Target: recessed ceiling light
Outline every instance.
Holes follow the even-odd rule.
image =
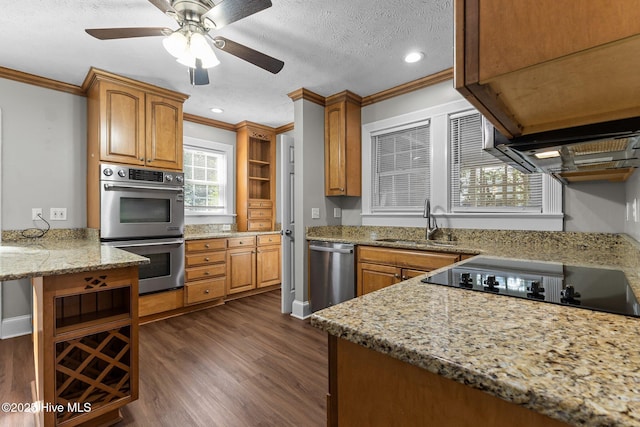
[[[410,52],[404,57],[405,62],[410,63],[414,63],[419,61],[423,59],[424,57],[424,53],[420,52]]]
[[[211,110],[214,114],[215,113],[219,114],[224,112],[224,110],[220,108],[211,108]]]

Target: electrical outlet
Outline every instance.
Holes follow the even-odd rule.
[[[42,219],[38,216],[40,215],[41,217],[42,213],[42,208],[32,208],[32,215],[31,219],[33,220],[37,220]]]
[[[638,200],[635,198],[633,199],[632,208],[632,212],[633,222],[638,222],[640,217],[639,212]]]
[[[223,224],[222,227],[222,231],[230,231],[231,229],[231,225],[229,224]]]
[[[67,209],[65,208],[50,208],[50,214],[49,216],[50,220],[55,221],[63,221],[67,220]]]
[[[334,208],[334,212],[333,214],[334,218],[340,218],[341,216],[341,208],[336,207]]]
[[[319,219],[320,217],[319,208],[312,208],[311,211],[311,218],[314,219]]]

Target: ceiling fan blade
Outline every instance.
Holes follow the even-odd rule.
[[[168,31],[168,35],[174,32],[170,29],[162,27],[149,27],[147,28],[112,28],[90,29],[84,29],[88,34],[98,39],[103,40],[129,38],[155,36],[164,36]]]
[[[284,66],[284,62],[248,47],[225,38],[219,36],[212,39],[216,47],[237,57],[251,63],[276,75]]]
[[[229,24],[256,13],[272,6],[271,0],[224,0],[202,16],[212,20],[215,24],[217,30]]]
[[[167,0],[148,0],[149,2],[159,9],[164,13],[170,12],[170,14],[174,14],[181,17],[182,15],[172,6],[171,1]]]
[[[196,68],[189,67],[189,73],[190,81],[191,85],[207,85],[210,83],[207,69],[202,68],[202,62],[200,59],[196,59]]]

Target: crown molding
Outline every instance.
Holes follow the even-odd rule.
[[[276,134],[280,134],[294,130],[294,124],[293,122],[281,126],[275,129],[276,133]]]
[[[241,129],[241,128],[250,127],[260,129],[264,131],[273,132],[275,132],[275,128],[260,124],[254,122],[246,121],[247,120],[240,122],[235,125],[234,130],[237,131]]]
[[[315,103],[324,107],[325,105],[325,97],[315,93],[305,88],[301,88],[289,93],[288,96],[293,100],[291,101],[296,101],[300,99],[304,99]]]
[[[187,121],[208,126],[234,132],[236,131],[236,126],[232,124],[200,116],[187,113],[183,113],[183,120]]]
[[[340,92],[325,98],[325,105],[331,105],[335,103],[345,101],[357,104],[359,107],[362,103],[363,98],[360,96],[350,91],[346,90],[341,92]]]
[[[453,67],[439,72],[426,76],[380,92],[368,96],[362,97],[362,106],[373,104],[387,99],[412,92],[447,80],[453,79]]]
[[[82,87],[43,77],[4,67],[0,67],[0,78],[4,78],[49,89],[60,91],[81,96],[86,96],[85,92]]]

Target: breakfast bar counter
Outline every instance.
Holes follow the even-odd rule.
[[[421,282],[421,276],[317,312],[311,318],[311,324],[329,333],[330,389],[328,400],[329,425],[348,425],[356,419],[372,426],[389,421],[398,425],[503,425],[640,426],[640,319],[631,317],[464,290]],[[639,253],[637,243],[625,236],[615,236],[597,259],[588,247],[590,243],[571,245],[575,250],[555,251],[551,249],[524,247],[517,254],[512,250],[512,257],[576,263],[582,265],[599,265],[623,270],[637,295]],[[482,250],[483,254],[506,256],[495,245]],[[391,419],[379,417],[390,413]],[[442,270],[427,273],[432,276]]]
[[[3,242],[0,246],[0,280],[30,278],[33,290],[33,338],[35,367],[34,402],[31,408],[40,426],[69,425],[110,425],[120,420],[120,408],[138,398],[138,265],[150,262],[146,258],[117,249],[101,245],[97,239],[71,239],[62,240],[27,239],[16,242]]]

